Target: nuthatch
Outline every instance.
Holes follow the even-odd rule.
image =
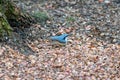
[[[61,43],[67,43],[67,37],[70,35],[66,34],[61,34],[63,35],[55,36],[50,37],[51,40],[60,42]]]

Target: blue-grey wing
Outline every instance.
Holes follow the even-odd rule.
[[[49,38],[52,40],[58,40],[60,38],[58,36],[54,36]]]

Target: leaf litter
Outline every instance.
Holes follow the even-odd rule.
[[[32,26],[28,29],[28,28],[23,31],[24,36],[18,33],[14,32],[14,37],[12,37],[6,42],[4,42],[0,43],[0,79],[3,80],[25,80],[23,79],[30,80],[85,80],[95,80],[99,79],[104,80],[119,80],[120,78],[120,71],[119,73],[120,67],[120,43],[119,45],[120,37],[119,18],[118,18],[120,14],[119,13],[120,10],[118,6],[120,5],[117,0],[116,1],[110,0],[106,1],[102,0],[89,0],[91,1],[83,0],[84,1],[77,0],[73,1],[67,0],[58,1],[60,0],[53,0],[40,2],[39,0],[34,4],[34,0],[33,1],[29,1],[29,3],[26,1],[20,2],[28,5],[23,5],[26,7],[26,11],[31,5],[33,7],[27,11],[33,11],[34,13],[36,6],[34,9],[34,7],[36,4],[39,5],[37,8],[40,10],[43,10],[47,12],[51,18],[45,25],[41,26],[40,24],[36,24]],[[66,46],[56,46],[57,44],[52,45],[53,42],[49,40],[49,36],[61,34],[64,33],[69,33],[70,35],[68,38],[69,40]]]

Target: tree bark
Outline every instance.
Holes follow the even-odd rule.
[[[0,0],[0,36],[5,35],[3,34],[8,34],[8,36],[13,29],[11,28],[16,27],[20,27],[18,28],[25,27],[29,27],[31,24],[32,22],[33,24],[34,20],[29,14],[24,12],[17,7],[12,1],[8,0]]]

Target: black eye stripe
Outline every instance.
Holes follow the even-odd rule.
[[[63,39],[63,40],[67,38],[67,37],[66,35]]]

